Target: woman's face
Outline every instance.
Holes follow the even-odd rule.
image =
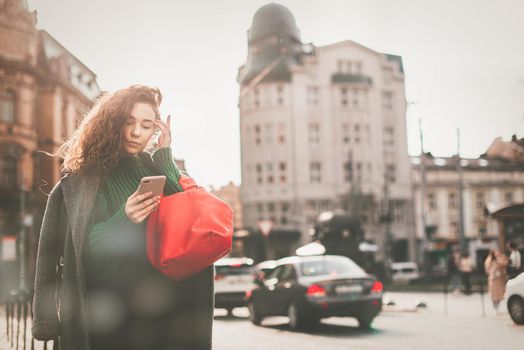
[[[124,125],[123,132],[123,140],[122,147],[125,154],[132,155],[136,155],[142,152],[146,147],[156,128],[154,122],[156,115],[155,111],[150,104],[143,102],[137,102],[133,107]]]

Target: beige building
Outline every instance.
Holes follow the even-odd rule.
[[[365,208],[356,213],[365,223],[366,237],[383,246],[385,239],[385,226],[378,223],[385,198],[390,198],[394,212],[391,232],[396,242],[400,243],[402,259],[408,259],[407,241],[412,236],[411,190],[406,131],[406,106],[403,67],[401,57],[381,53],[349,40],[325,46],[302,43],[293,15],[287,8],[274,3],[262,7],[256,13],[248,33],[248,55],[246,63],[239,69],[238,80],[240,87],[239,107],[240,111],[242,182],[241,195],[245,226],[255,228],[260,221],[271,220],[274,234],[282,230],[286,235],[292,230],[300,231],[300,239],[290,243],[288,253],[292,253],[295,247],[309,240],[307,231],[313,226],[316,216],[323,211],[354,211],[354,198],[365,198]]]
[[[96,75],[48,33],[36,28],[37,17],[35,12],[30,13],[24,0],[5,0],[0,2],[0,239],[7,242],[19,235],[21,229],[19,217],[26,216],[25,224],[30,232],[29,251],[34,252],[38,229],[46,199],[44,193],[49,191],[59,178],[59,162],[39,151],[54,153],[65,138],[71,135],[81,119],[82,115],[89,107],[93,98],[99,94]]]
[[[524,140],[518,140],[514,137],[513,141],[505,142],[500,138],[496,139],[485,154],[477,159],[461,159],[463,179],[463,218],[464,233],[467,249],[478,262],[483,260],[488,249],[497,247],[500,228],[497,222],[488,215],[490,211],[510,205],[524,202],[524,161],[521,156],[524,152]],[[427,155],[423,158],[425,171],[425,200],[423,201],[421,193],[421,157],[412,157],[412,175],[414,190],[417,237],[420,241],[423,237],[423,215],[425,215],[427,244],[425,250],[434,267],[444,269],[447,250],[450,245],[459,243],[460,218],[459,201],[460,196],[458,162],[458,157],[446,158]],[[524,227],[515,227],[514,238],[524,241]]]
[[[242,208],[240,198],[240,187],[236,185],[232,182],[229,182],[228,184],[217,189],[211,188],[210,192],[228,204],[233,210],[234,217],[233,218],[233,224],[234,230],[238,230],[243,227],[242,220]]]

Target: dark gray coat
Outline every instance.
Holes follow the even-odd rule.
[[[98,173],[92,172],[83,173],[64,177],[53,189],[48,199],[41,229],[37,258],[33,306],[33,323],[32,330],[34,338],[40,340],[49,340],[59,338],[60,350],[89,350],[87,291],[84,267],[82,261],[82,252],[90,215],[93,209],[101,179]],[[213,268],[209,267],[188,280],[194,298],[192,302],[194,306],[191,315],[192,319],[187,321],[193,324],[191,337],[195,339],[193,349],[206,350],[211,348],[213,309]],[[63,264],[62,278],[57,278],[57,269]]]

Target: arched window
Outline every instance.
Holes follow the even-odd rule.
[[[15,106],[16,96],[14,92],[10,90],[5,90],[0,97],[0,122],[13,123],[15,122]]]
[[[0,143],[0,188],[3,190],[13,190],[18,188],[19,182],[19,169],[20,159],[22,155],[25,151],[21,145],[14,143]]]
[[[18,185],[18,160],[13,157],[0,157],[0,188],[7,189],[16,189]]]

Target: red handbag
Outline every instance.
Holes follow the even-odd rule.
[[[208,192],[204,188],[197,185],[191,177],[183,176],[178,180],[184,191],[162,197],[158,208],[149,215],[147,226],[147,253],[149,260],[154,267],[165,275],[176,280],[180,280],[190,276],[204,269],[229,252],[232,243],[233,221],[232,210],[229,205]]]

